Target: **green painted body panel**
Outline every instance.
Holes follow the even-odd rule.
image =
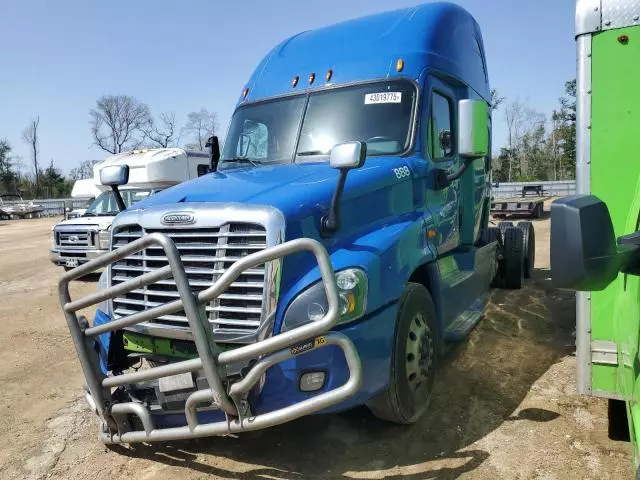
[[[640,26],[602,32],[594,35],[592,43],[592,93],[591,172],[591,192],[607,204],[617,236],[635,232],[640,210]],[[640,363],[638,359],[638,346],[640,323],[640,282],[639,277],[621,275],[604,291],[592,293],[591,306],[592,340],[608,340],[616,342],[618,353],[618,366],[592,365],[592,391],[607,392],[611,397],[624,398],[628,403],[628,410],[631,414],[630,427],[633,439],[640,431]],[[619,35],[627,35],[630,41],[625,45],[618,41]]]

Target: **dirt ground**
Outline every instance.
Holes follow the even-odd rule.
[[[630,444],[610,441],[607,436],[606,400],[578,396],[575,391],[574,322],[574,295],[552,289],[549,271],[549,219],[536,221],[537,253],[535,278],[521,291],[494,291],[485,318],[466,340],[446,355],[429,413],[416,424],[409,427],[392,426],[376,420],[365,408],[330,416],[312,416],[272,429],[240,436],[141,446],[117,452],[105,449],[97,438],[97,422],[80,396],[83,379],[57,298],[57,278],[61,270],[49,262],[50,227],[56,222],[52,219],[0,221],[0,478],[7,479],[94,479],[235,478],[248,480],[316,478],[391,479],[621,479],[632,478]],[[96,288],[95,282],[76,284],[75,293],[87,293]]]

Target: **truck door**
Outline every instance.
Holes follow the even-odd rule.
[[[486,181],[485,162],[483,158],[475,161],[462,177],[443,188],[436,188],[433,174],[426,194],[427,206],[437,230],[436,243],[438,256],[437,265],[440,280],[437,289],[446,338],[452,339],[461,338],[478,319],[486,298],[489,263],[477,257],[477,248],[460,248],[473,245],[479,227]],[[457,152],[457,129],[458,101],[466,97],[467,89],[463,85],[455,86],[435,77],[429,77],[426,85],[422,121],[422,151],[432,170],[443,170],[450,174],[459,170],[463,163]]]
[[[446,171],[451,174],[460,167],[460,160],[456,154],[454,141],[455,131],[456,106],[457,102],[454,89],[432,76],[430,80],[431,88],[427,90],[428,94],[425,103],[427,107],[427,115],[423,122],[423,150],[425,157],[431,160],[432,168]],[[447,187],[440,189],[431,188],[427,192],[427,205],[433,216],[438,232],[436,240],[438,255],[444,254],[458,247],[460,240],[460,181],[456,180]]]
[[[427,206],[437,230],[436,243],[438,257],[437,264],[440,280],[439,290],[438,294],[441,298],[440,307],[445,328],[449,327],[467,308],[470,300],[466,294],[470,272],[464,270],[464,259],[459,259],[456,252],[461,243],[461,221],[463,204],[460,179],[443,188],[436,188],[433,175],[430,175],[431,181],[426,193]],[[456,88],[435,77],[429,77],[425,90],[423,123],[422,128],[423,156],[429,162],[431,171],[437,169],[452,173],[458,170],[462,163],[456,151],[456,134],[458,94]]]

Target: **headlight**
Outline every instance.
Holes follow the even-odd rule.
[[[102,250],[108,250],[109,248],[110,236],[110,228],[108,229],[99,231],[98,236],[98,243],[97,247]]]
[[[53,226],[51,229],[51,240],[52,248],[55,248],[56,246],[56,234],[55,229]]]
[[[343,324],[358,319],[365,313],[368,288],[368,281],[365,271],[354,268],[349,268],[336,273],[336,280],[339,296],[339,318],[336,324]],[[285,313],[281,331],[288,331],[314,321],[320,320],[328,310],[328,303],[323,283],[319,281],[299,294],[288,307]]]

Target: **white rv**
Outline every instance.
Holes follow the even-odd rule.
[[[91,181],[101,192],[81,216],[58,223],[52,230],[52,247],[50,251],[50,258],[52,262],[67,269],[75,267],[108,251],[111,223],[119,211],[113,192],[100,184],[100,170],[107,166],[127,164],[129,168],[129,183],[119,189],[127,207],[158,191],[205,174],[209,171],[210,155],[204,152],[188,152],[179,148],[162,148],[131,151],[111,156],[94,166],[94,177]]]
[[[101,185],[93,178],[86,179],[80,179],[75,182],[71,192],[71,199],[80,199],[91,202],[107,189],[107,187]],[[86,208],[80,208],[76,209],[66,209],[66,218],[67,220],[80,217],[86,212]]]

